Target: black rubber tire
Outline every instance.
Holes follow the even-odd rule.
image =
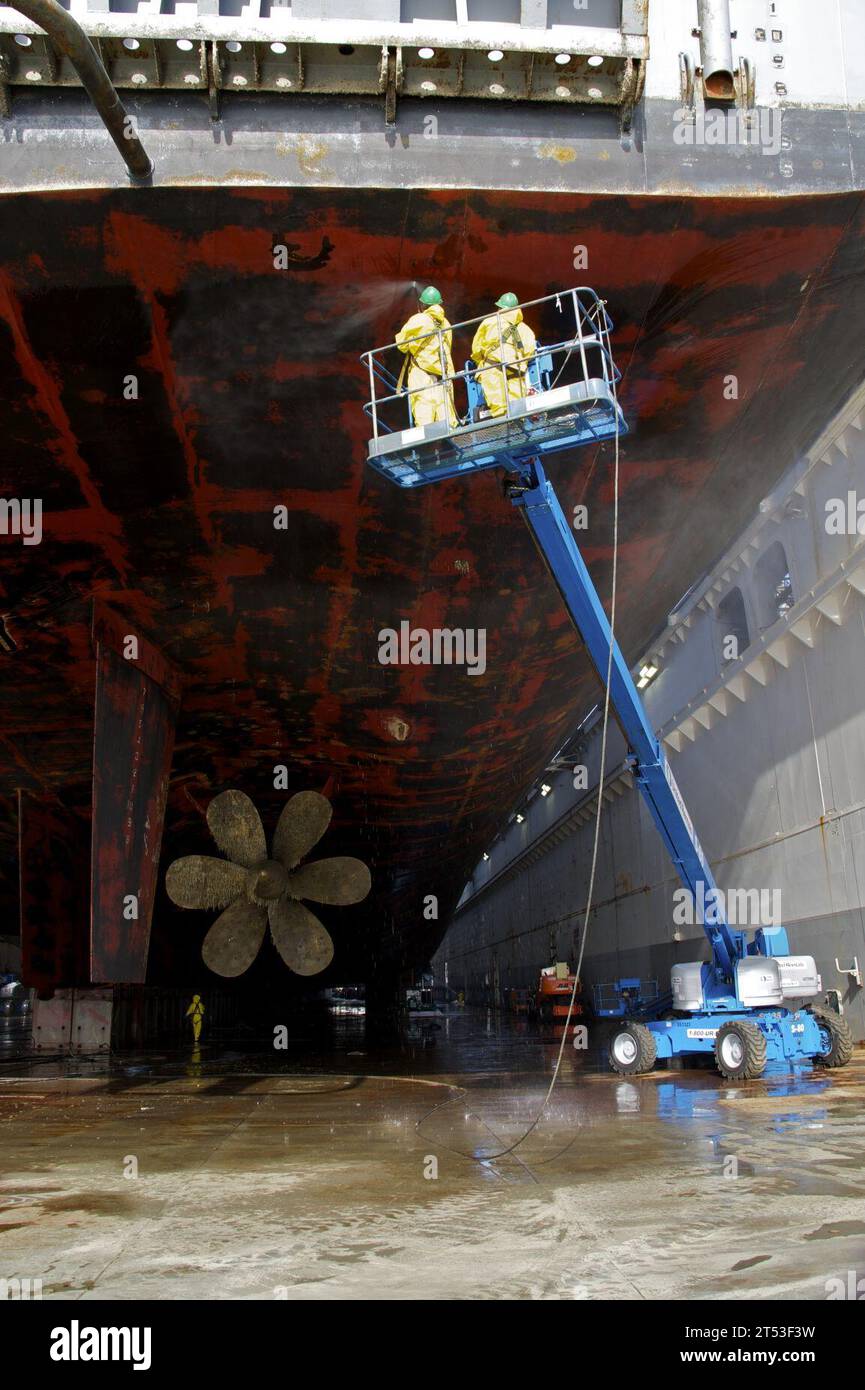
[[[716,1036],[714,1050],[717,1069],[727,1080],[745,1080],[758,1078],[765,1069],[767,1058],[767,1046],[765,1036],[757,1025],[748,1021],[734,1020],[722,1025]],[[733,1037],[735,1034],[741,1044],[741,1055],[739,1061],[734,1063],[724,1056],[724,1044],[726,1039]]]
[[[851,1031],[846,1020],[834,1010],[820,1006],[811,1006],[809,1011],[817,1020],[821,1030],[826,1032],[831,1040],[831,1047],[827,1053],[819,1054],[814,1058],[815,1062],[825,1067],[834,1068],[845,1066],[850,1062],[853,1052],[854,1043]]]
[[[646,1073],[653,1069],[657,1055],[657,1046],[654,1036],[645,1025],[633,1022],[616,1028],[609,1042],[609,1061],[612,1070],[621,1075],[630,1075]],[[617,1042],[626,1036],[633,1040],[633,1048],[626,1048],[626,1052],[633,1055],[623,1055],[621,1050],[617,1053]]]

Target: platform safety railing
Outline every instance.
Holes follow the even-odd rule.
[[[633,978],[595,984],[592,991],[595,1011],[601,1016],[637,1016],[644,1011],[653,1012],[662,1001],[657,980]]]
[[[451,393],[459,426],[484,422],[484,417],[478,418],[478,402],[485,399],[476,372],[501,371],[505,410],[496,420],[511,418],[513,401],[508,389],[508,378],[514,369],[525,364],[530,395],[564,385],[602,380],[612,395],[621,375],[614,363],[610,343],[611,322],[604,302],[590,287],[577,287],[518,304],[526,324],[537,334],[536,350],[505,362],[505,335],[513,311],[495,311],[499,328],[500,363],[486,362],[480,370],[470,359],[471,343],[478,325],[493,315],[486,313],[436,329],[414,343],[436,339],[441,373],[424,385],[411,388],[414,395],[441,392],[444,409]],[[369,397],[363,408],[371,421],[373,438],[414,427],[407,374],[411,366],[410,356],[395,341],[360,355],[368,373]],[[541,340],[545,330],[557,325],[558,315],[567,315],[566,333],[551,342]],[[464,355],[466,366],[447,371],[448,354],[446,334],[451,333],[451,362]],[[457,352],[461,339],[465,354]]]

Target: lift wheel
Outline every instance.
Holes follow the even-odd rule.
[[[609,1046],[609,1057],[611,1068],[621,1075],[630,1075],[650,1072],[655,1064],[657,1053],[656,1041],[651,1031],[643,1024],[632,1022],[617,1030],[611,1039]]]
[[[835,1068],[847,1065],[851,1059],[854,1045],[851,1031],[846,1019],[833,1010],[817,1006],[811,1006],[809,1010],[818,1022],[822,1041],[827,1049],[815,1057],[814,1061],[826,1067]]]
[[[725,1078],[731,1080],[753,1079],[760,1076],[765,1069],[767,1058],[766,1038],[759,1027],[754,1023],[738,1020],[723,1024],[717,1033],[714,1050],[718,1069]]]

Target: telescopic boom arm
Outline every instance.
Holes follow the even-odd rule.
[[[565,516],[539,460],[535,460],[516,475],[508,474],[508,492],[513,503],[519,508],[600,679],[605,685],[611,640],[613,644],[610,689],[610,705],[629,747],[629,762],[649,810],[685,886],[699,903],[698,883],[703,885],[703,900],[719,901],[716,883],[662,749],[646,717],[640,697]],[[718,913],[718,921],[711,924],[698,912],[718,969],[735,986],[735,966],[740,954],[728,924]]]

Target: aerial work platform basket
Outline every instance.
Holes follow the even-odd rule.
[[[476,364],[469,357],[461,371],[446,372],[447,354],[441,328],[429,336],[437,338],[442,373],[432,378],[425,394],[440,391],[443,403],[451,391],[459,423],[455,427],[445,419],[425,424],[414,423],[409,391],[402,384],[405,355],[395,342],[361,355],[369,374],[370,400],[363,406],[373,425],[367,459],[373,468],[402,487],[412,488],[494,466],[516,467],[529,460],[627,433],[627,426],[616,399],[616,384],[620,376],[613,361],[608,337],[613,326],[603,303],[592,289],[583,286],[519,305],[526,323],[539,335],[535,352],[516,361],[525,371],[529,393],[514,399],[507,382],[515,363],[491,368],[503,377],[503,414],[493,415],[487,407]],[[486,315],[451,325],[454,357],[465,334],[469,342]],[[497,317],[506,332],[508,319],[500,313]]]

